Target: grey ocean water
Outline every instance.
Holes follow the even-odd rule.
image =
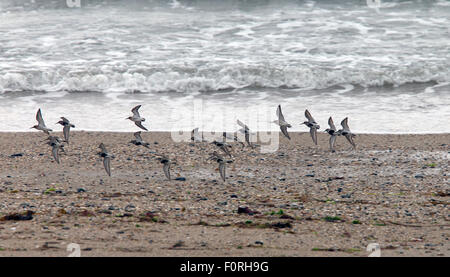
[[[138,128],[125,119],[134,105],[143,104],[141,111],[150,130],[190,129],[195,128],[236,130],[236,117],[258,130],[278,129],[268,121],[274,120],[277,105],[281,104],[286,118],[293,126],[293,130],[308,130],[300,126],[305,108],[309,109],[324,130],[330,114],[336,123],[348,116],[350,126],[354,132],[375,133],[450,133],[450,1],[382,1],[379,9],[368,7],[366,0],[328,1],[247,1],[243,0],[111,1],[81,0],[81,7],[68,8],[65,0],[14,0],[0,0],[0,131],[27,131],[35,123],[36,109],[41,108],[48,127],[54,127],[60,116],[66,116],[82,130],[133,131]]]

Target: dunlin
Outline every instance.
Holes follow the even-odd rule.
[[[112,157],[114,157],[113,155],[109,154],[107,150],[106,149],[105,145],[102,142],[99,146],[99,147],[101,150],[101,152],[98,152],[98,155],[103,158],[103,161],[104,167],[108,175],[111,176],[110,162]]]
[[[63,132],[65,140],[69,145],[69,143],[70,128],[75,128],[75,125],[71,124],[69,120],[67,118],[63,117],[60,118],[62,119],[55,124],[60,124],[65,127],[63,127]]]
[[[36,120],[38,121],[38,125],[34,125],[34,126],[30,128],[36,128],[34,129],[40,130],[44,132],[49,135],[49,132],[52,132],[52,129],[47,128],[42,117],[41,110],[42,109],[38,109],[36,116]]]
[[[313,118],[308,110],[305,110],[305,117],[309,120],[302,123],[300,124],[305,124],[306,126],[310,128],[310,134],[315,145],[317,145],[317,131],[320,127]]]
[[[276,113],[278,118],[279,119],[272,122],[275,123],[280,126],[280,129],[285,136],[290,140],[290,137],[288,133],[287,128],[291,128],[292,127],[291,124],[287,123],[284,118],[283,113],[282,115],[281,105],[278,105],[277,111]]]
[[[345,136],[345,137],[351,145],[353,149],[356,149],[356,145],[354,141],[353,142],[353,137],[357,136],[351,132],[348,126],[348,118],[344,118],[346,119],[342,120],[341,124],[343,128],[338,131],[339,134]]]
[[[134,133],[135,139],[136,140],[132,140],[129,142],[135,144],[133,145],[141,146],[141,145],[147,148],[149,148],[150,143],[144,142],[141,136],[141,131],[139,131]]]
[[[331,116],[328,121],[330,128],[328,128],[324,131],[327,132],[330,136],[329,144],[330,146],[330,150],[333,152],[335,152],[334,148],[337,136],[341,135],[337,132],[337,128],[336,128],[332,118]]]
[[[140,104],[132,109],[133,116],[131,116],[125,119],[128,119],[134,122],[136,126],[137,126],[146,131],[148,131],[148,129],[142,125],[142,121],[143,123],[145,120],[145,118],[141,117],[139,113],[139,109],[141,106]]]

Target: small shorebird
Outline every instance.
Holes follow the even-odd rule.
[[[288,123],[285,120],[281,110],[281,106],[279,104],[276,113],[278,118],[279,119],[272,122],[275,123],[279,125],[282,132],[290,141],[290,137],[288,133],[287,128],[291,128],[292,126]]]
[[[305,113],[305,117],[309,120],[302,123],[300,124],[305,124],[306,126],[310,128],[310,134],[315,145],[317,145],[317,131],[320,127],[316,122],[312,116],[311,115],[310,113],[306,108]]]
[[[353,149],[356,149],[356,145],[354,141],[353,142],[353,137],[357,136],[351,132],[348,126],[348,117],[347,117],[343,120],[342,120],[341,124],[343,128],[338,131],[339,134],[345,136],[345,137],[351,145]]]
[[[62,150],[60,151],[65,152],[63,147],[64,147],[59,138],[55,136],[50,136],[46,139],[48,140],[47,144],[52,147],[52,154],[55,160],[58,164],[60,163],[59,154],[59,150]]]
[[[66,141],[68,145],[69,143],[69,137],[70,127],[75,128],[75,125],[71,124],[69,120],[67,118],[63,117],[60,118],[62,119],[55,124],[61,124],[63,127],[64,125],[63,132],[65,140],[65,143]]]
[[[233,161],[227,161],[220,155],[215,151],[210,155],[210,156],[208,160],[215,160],[219,165],[219,169],[220,175],[223,181],[227,180],[226,179],[226,163],[230,163]]]
[[[237,124],[243,128],[239,129],[239,131],[245,135],[245,139],[249,147],[254,148],[250,141],[250,130],[247,125],[246,125],[239,120],[237,120]]]
[[[335,152],[334,148],[337,136],[341,135],[337,132],[337,128],[336,128],[332,118],[331,116],[328,121],[328,123],[330,127],[325,130],[330,136],[329,145],[330,143],[330,150],[333,152]]]
[[[48,135],[49,135],[49,132],[52,132],[52,129],[47,128],[42,117],[41,110],[42,109],[38,109],[36,116],[36,120],[38,121],[38,125],[34,125],[34,126],[30,128],[36,128],[34,129],[40,130],[44,132]]]
[[[138,105],[131,110],[133,114],[134,115],[127,118],[125,119],[128,119],[134,122],[136,126],[137,126],[146,131],[148,131],[148,129],[143,126],[142,123],[143,122],[145,121],[145,118],[141,117],[138,110],[141,106],[142,105]]]
[[[210,142],[220,148],[223,152],[231,157],[232,157],[232,156],[228,148],[232,148],[230,147],[232,146],[224,142],[219,142],[215,140],[212,142]]]
[[[130,143],[134,143],[132,144],[139,146],[141,145],[147,148],[149,148],[150,143],[144,142],[142,139],[141,135],[141,131],[139,131],[134,133],[135,139],[136,140],[131,140]]]
[[[98,155],[103,158],[103,161],[104,167],[108,175],[111,176],[110,161],[112,157],[114,157],[113,155],[109,154],[107,150],[106,149],[105,145],[102,142],[99,146],[99,147],[101,150],[101,152],[98,152]]]
[[[171,180],[170,173],[170,166],[172,163],[166,156],[162,155],[159,155],[161,156],[157,158],[163,165],[163,170],[166,177],[169,181]]]

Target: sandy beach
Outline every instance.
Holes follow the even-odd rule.
[[[280,149],[273,153],[261,153],[258,148],[242,147],[234,142],[232,152],[234,162],[227,165],[227,181],[221,181],[216,162],[207,160],[208,154],[219,149],[210,143],[176,143],[171,140],[170,133],[142,133],[143,139],[150,143],[150,149],[129,144],[133,133],[104,133],[79,131],[71,133],[70,145],[65,145],[66,153],[61,153],[61,163],[57,164],[51,155],[51,148],[43,142],[47,136],[42,132],[19,133],[0,133],[0,256],[68,256],[67,245],[71,243],[80,244],[81,256],[369,256],[366,247],[372,243],[379,243],[382,256],[450,256],[450,215],[448,207],[450,200],[450,134],[428,135],[358,135],[355,139],[358,149],[352,152],[344,138],[338,137],[336,153],[328,151],[328,135],[323,133],[318,136],[319,146],[314,146],[308,133],[291,133],[291,142],[280,136]],[[186,179],[167,181],[154,152],[165,154],[178,163],[171,168],[173,178],[182,177]],[[112,177],[107,176],[100,157],[96,154],[101,141],[115,157],[111,162]]]

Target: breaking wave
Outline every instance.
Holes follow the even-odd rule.
[[[311,89],[323,89],[338,85],[350,84],[365,87],[393,85],[398,86],[409,83],[450,82],[450,66],[429,68],[421,64],[415,64],[409,66],[384,70],[374,68],[368,69],[347,68],[341,69],[323,69],[310,66],[297,67],[289,66],[284,67],[246,66],[232,66],[221,69],[203,69],[195,73],[191,73],[194,69],[182,71],[170,71],[138,70],[121,72],[93,70],[95,72],[63,72],[56,70],[9,73],[0,75],[0,92],[34,91],[105,92],[177,92],[181,93],[200,92],[210,92],[251,87],[252,88],[288,88]]]

